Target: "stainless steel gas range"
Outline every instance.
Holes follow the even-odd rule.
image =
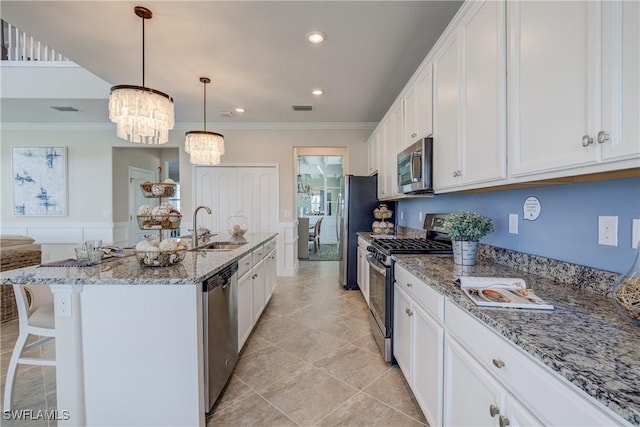
[[[424,227],[427,237],[423,239],[415,238],[374,238],[372,244],[368,247],[369,253],[367,259],[369,263],[370,277],[370,325],[376,342],[386,362],[393,362],[393,288],[394,280],[393,276],[394,262],[392,258],[392,254],[423,254],[446,255],[452,254],[451,240],[442,228],[442,222],[447,214],[427,214],[425,218]]]

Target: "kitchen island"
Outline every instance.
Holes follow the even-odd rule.
[[[542,372],[547,372],[571,388],[575,388],[575,398],[608,412],[616,424],[640,425],[640,334],[638,328],[624,319],[616,310],[611,299],[592,290],[583,289],[488,261],[482,261],[472,267],[454,266],[452,258],[424,255],[394,255],[396,267],[404,269],[418,279],[413,285],[430,287],[445,298],[444,313],[444,328],[455,336],[456,329],[449,328],[449,318],[459,322],[452,324],[471,337],[468,349],[489,347],[495,358],[499,352],[496,346],[490,347],[490,335],[482,336],[482,329],[487,329],[505,339],[534,359],[532,365],[539,365]],[[543,299],[554,306],[554,311],[492,308],[480,308],[461,292],[459,285],[453,284],[453,279],[460,276],[520,277]],[[558,402],[548,401],[551,389],[537,389],[532,383],[512,383],[513,387],[524,390],[516,396],[523,405],[532,407],[546,399],[544,409],[536,414],[543,423],[553,410],[551,406]],[[566,420],[563,424],[569,425],[575,413],[566,405],[560,409]],[[587,282],[597,282],[594,277],[584,276],[580,285],[586,288]],[[507,361],[507,367],[496,371],[505,376],[509,368]],[[496,368],[489,362],[490,369]]]
[[[247,244],[228,251],[189,251],[182,262],[169,267],[141,267],[134,256],[123,258],[88,267],[32,267],[4,272],[0,277],[0,284],[50,285],[54,296],[56,331],[56,374],[58,411],[69,410],[70,419],[57,421],[59,425],[175,425],[204,426],[205,420],[203,346],[202,282],[216,273],[274,238],[277,233],[249,233],[244,236]],[[211,241],[228,240],[216,235]]]

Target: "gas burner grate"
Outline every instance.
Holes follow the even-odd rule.
[[[375,239],[373,245],[378,247],[378,249],[387,254],[396,253],[396,254],[407,253],[414,253],[418,254],[422,253],[433,254],[452,254],[452,247],[450,242],[425,239],[407,238],[397,238],[395,239]]]

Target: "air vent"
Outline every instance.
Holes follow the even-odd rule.
[[[313,110],[313,106],[311,105],[293,105],[292,107],[294,111],[311,111]]]
[[[65,112],[75,112],[79,111],[79,110],[71,106],[51,106],[49,107],[58,111]]]
[[[231,117],[233,116],[232,112],[228,111],[220,111],[219,114],[222,117]]]

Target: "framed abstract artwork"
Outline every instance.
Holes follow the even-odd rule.
[[[13,213],[17,216],[67,216],[67,147],[12,147],[13,200]]]

